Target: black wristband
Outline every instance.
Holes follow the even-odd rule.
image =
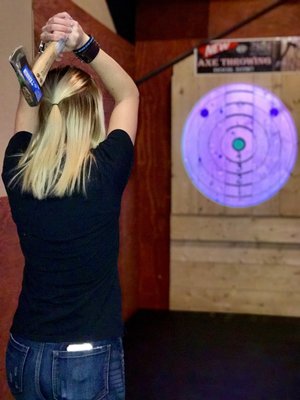
[[[89,36],[89,40],[81,47],[79,49],[73,50],[73,52],[77,58],[86,63],[88,63],[92,62],[99,52],[100,48],[100,47],[96,40],[90,34]]]

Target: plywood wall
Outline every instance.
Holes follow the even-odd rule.
[[[1,72],[0,83],[0,133],[0,165],[2,169],[5,148],[13,132],[15,114],[19,93],[19,85],[14,72],[8,61],[9,56],[15,48],[22,44],[30,61],[32,59],[33,51],[33,38],[32,29],[33,25],[32,10],[32,0],[24,0],[20,2],[19,0],[1,0],[0,25],[0,34],[2,38],[6,38],[1,42],[0,53],[0,68]],[[6,195],[2,181],[0,178],[0,197]]]
[[[239,209],[223,207],[204,197],[193,185],[187,176],[181,158],[181,139],[184,122],[193,106],[203,95],[219,85],[234,82],[254,83],[271,91],[281,98],[291,113],[300,133],[300,73],[286,73],[226,74],[194,75],[194,58],[192,56],[174,67],[172,86],[172,180],[171,211],[171,262],[170,309],[218,312],[232,312],[275,315],[300,316],[300,161],[299,157],[291,177],[285,187],[272,199],[256,207]]]
[[[111,15],[107,4],[106,0],[72,0],[75,4],[81,8],[87,13],[92,16],[96,19],[102,24],[112,31],[116,33],[116,29]]]

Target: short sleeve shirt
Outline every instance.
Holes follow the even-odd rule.
[[[129,178],[133,160],[133,144],[128,134],[122,130],[113,130],[97,148],[92,150],[95,159],[87,186],[86,195],[78,193],[61,198],[51,197],[41,200],[36,199],[29,193],[22,193],[18,186],[10,187],[9,182],[14,173],[19,157],[27,147],[31,139],[31,134],[27,132],[17,132],[10,141],[6,150],[3,168],[2,177],[7,191],[13,219],[17,227],[21,247],[25,260],[22,288],[11,331],[32,340],[53,342],[70,341],[99,340],[122,335],[123,329],[121,314],[121,295],[118,274],[119,228],[119,219],[122,194]]]

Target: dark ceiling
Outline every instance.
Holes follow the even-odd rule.
[[[109,8],[112,17],[118,34],[133,44],[135,41],[135,24],[136,4],[136,0],[107,0],[107,4]]]

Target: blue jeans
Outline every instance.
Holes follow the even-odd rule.
[[[48,343],[34,342],[11,334],[7,348],[6,357],[6,368],[8,384],[13,395],[18,400],[125,400],[124,358],[122,338],[93,342],[93,350],[67,351],[67,346],[71,343]]]

